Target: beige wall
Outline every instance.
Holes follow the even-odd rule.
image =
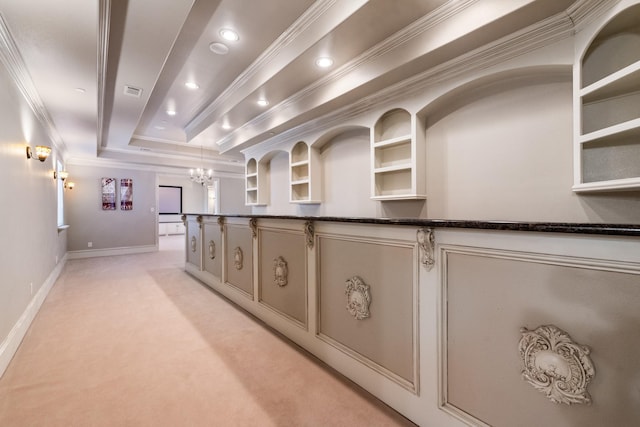
[[[72,165],[67,168],[76,185],[66,200],[67,218],[70,225],[68,239],[68,250],[73,251],[131,247],[155,245],[157,232],[156,193],[156,177],[154,172],[102,167]],[[133,178],[133,211],[120,211],[119,200],[119,188],[116,210],[103,211],[101,204],[101,177],[110,177],[119,179],[126,178]],[[88,242],[92,242],[92,247],[88,248]]]
[[[52,177],[56,152],[44,163],[26,158],[25,149],[27,143],[33,147],[40,145],[53,146],[51,141],[9,76],[4,66],[0,62],[0,169],[3,182],[0,186],[0,200],[4,201],[0,215],[2,226],[0,252],[0,271],[2,275],[0,282],[0,347],[16,324],[30,302],[66,252],[66,232],[57,233],[57,195],[56,184]]]

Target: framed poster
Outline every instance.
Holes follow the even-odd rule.
[[[125,179],[121,179],[120,184],[120,202],[121,210],[132,210],[133,206],[132,202],[133,186],[132,179],[127,178]]]
[[[102,210],[116,210],[116,178],[101,178],[102,198]]]

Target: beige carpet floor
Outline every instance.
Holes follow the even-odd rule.
[[[68,261],[0,382],[0,427],[36,426],[411,426],[404,418],[257,321],[184,272],[184,237],[161,238],[160,251],[156,253],[74,260]]]

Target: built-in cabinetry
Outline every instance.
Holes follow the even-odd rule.
[[[640,5],[635,5],[620,13],[599,30],[584,49],[582,60],[576,61],[574,76],[577,83],[576,101],[575,159],[576,163],[574,191],[606,191],[636,189],[640,187]]]
[[[266,205],[269,197],[268,170],[268,166],[258,161],[254,158],[250,158],[247,163],[245,173],[246,205],[253,206]]]
[[[181,222],[169,222],[165,223],[158,223],[159,229],[159,235],[163,236],[166,235],[178,235],[185,234],[185,225]]]
[[[424,154],[424,132],[420,132],[417,128],[418,121],[416,116],[403,109],[393,109],[382,115],[375,124],[371,131],[371,197],[376,200],[426,199],[425,186],[424,164],[426,160]]]
[[[308,146],[305,142],[301,141],[294,145],[290,153],[290,202],[302,204],[316,204],[321,202],[321,166],[317,150]]]

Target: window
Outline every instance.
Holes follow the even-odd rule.
[[[58,178],[56,181],[57,189],[57,225],[60,226],[64,225],[64,181]],[[59,177],[60,172],[64,170],[61,162],[57,160],[56,165],[57,176]]]

